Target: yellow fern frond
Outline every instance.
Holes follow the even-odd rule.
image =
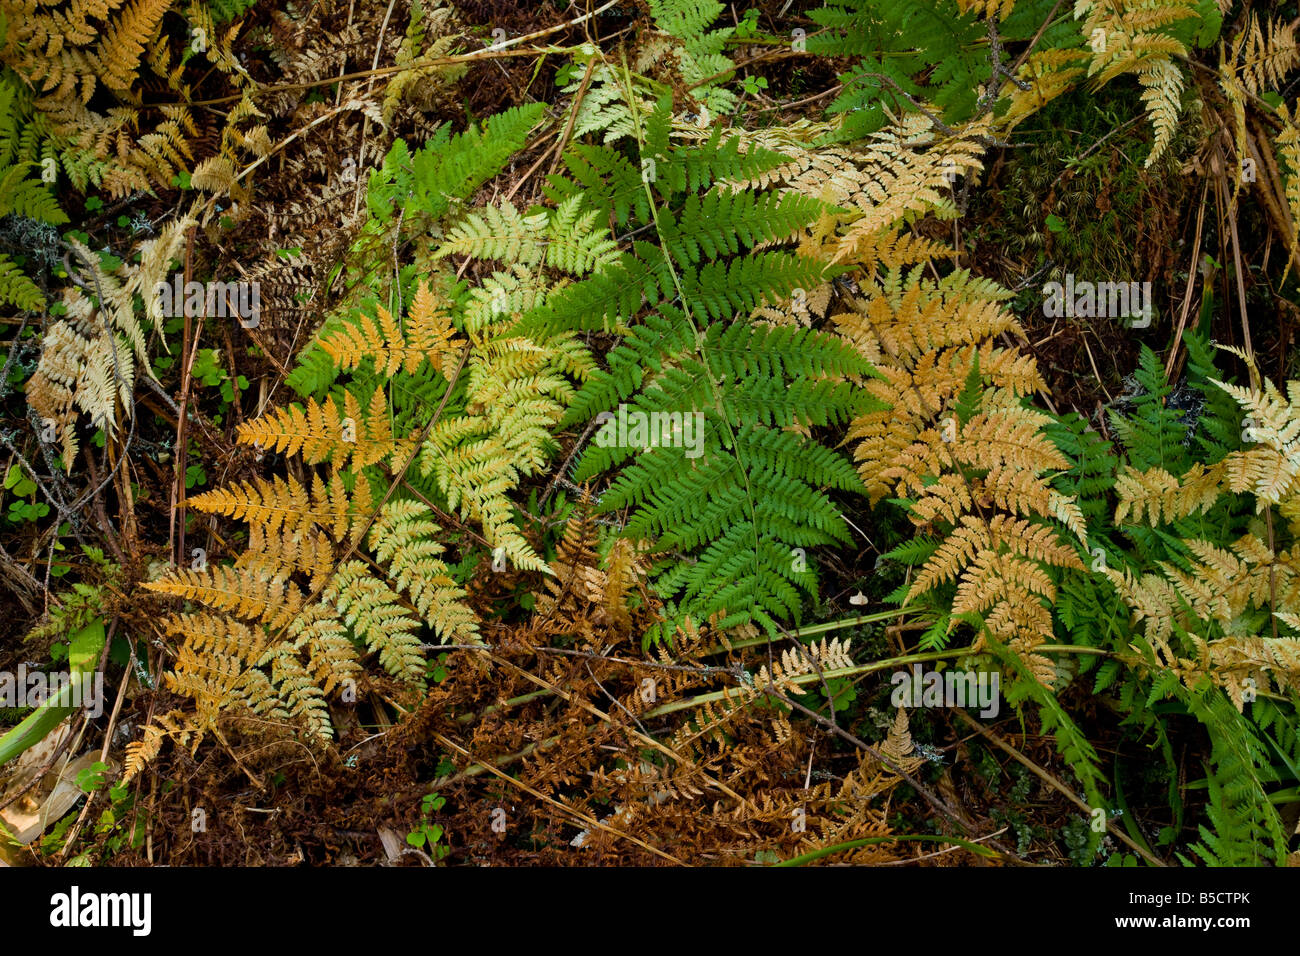
[[[266,533],[288,532],[304,533],[313,525],[331,533],[334,539],[341,542],[351,533],[355,534],[369,517],[372,502],[369,483],[363,479],[357,480],[352,496],[347,493],[340,474],[336,471],[328,483],[319,475],[314,476],[311,492],[291,475],[286,478],[274,477],[270,481],[260,478],[201,493],[187,500],[188,505],[200,511],[228,516],[259,527]]]
[[[1008,467],[1037,472],[1053,469],[1068,469],[1071,463],[1041,430],[1051,419],[1046,414],[1019,407],[998,410],[990,414],[977,413],[958,431],[958,440],[954,442],[954,458],[967,465],[980,468]]]
[[[1197,462],[1180,479],[1157,467],[1141,473],[1127,468],[1116,477],[1115,491],[1119,501],[1115,514],[1115,523],[1146,520],[1152,526],[1165,522],[1174,521],[1211,508],[1220,495],[1225,470],[1222,464],[1207,466]]]
[[[115,20],[97,47],[95,57],[100,66],[102,81],[111,88],[122,90],[130,89],[146,45],[154,38],[163,16],[171,6],[171,0],[136,0],[124,8],[122,16]]]
[[[1139,71],[1138,78],[1143,90],[1142,97],[1155,133],[1153,147],[1144,165],[1149,168],[1156,163],[1170,145],[1177,127],[1181,103],[1181,95],[1184,83],[1182,70],[1169,59],[1160,59]]]
[[[324,694],[330,694],[348,681],[355,681],[361,671],[354,646],[348,638],[346,629],[331,607],[324,603],[314,603],[293,619],[287,631],[287,640],[291,642],[295,651],[307,653],[307,668],[314,677]]]
[[[1007,101],[1007,109],[999,121],[999,129],[1005,136],[1028,117],[1038,112],[1048,103],[1073,88],[1078,79],[1086,75],[1086,63],[1092,58],[1088,50],[1068,49],[1054,49],[1033,52],[1021,67],[1017,79],[1029,86],[1027,90],[1007,81],[1001,92]]]
[[[193,739],[195,748],[201,739],[201,733],[188,726],[187,716],[181,711],[173,710],[165,714],[157,715],[144,727],[141,740],[127,743],[122,782],[128,783],[140,774],[160,753],[163,743],[171,736],[182,747]]]
[[[369,538],[377,560],[389,567],[389,574],[398,589],[409,594],[417,610],[434,629],[443,643],[481,643],[477,616],[464,604],[465,592],[450,576],[448,566],[439,557],[446,549],[434,539],[441,530],[427,506],[412,500],[389,501],[380,511]]]
[[[985,17],[1003,19],[1011,15],[1014,9],[1016,0],[957,0],[958,9],[963,13],[971,12]]]
[[[421,624],[402,604],[400,597],[382,581],[372,575],[363,561],[351,561],[341,564],[322,597],[332,603],[344,622],[356,632],[372,651],[378,652],[381,665],[392,675],[422,685],[424,681],[425,663],[420,641],[415,635]]]
[[[144,587],[157,592],[199,601],[211,607],[232,612],[242,617],[261,620],[276,628],[287,624],[302,606],[304,596],[296,584],[279,576],[267,576],[254,571],[224,566],[214,566],[203,571],[177,570],[159,580],[146,583]]]
[[[1300,50],[1297,46],[1293,25],[1280,20],[1268,24],[1267,35],[1256,14],[1251,13],[1247,25],[1241,32],[1234,43],[1231,58],[1233,65],[1241,56],[1242,60],[1235,68],[1240,74],[1248,91],[1257,95],[1262,89],[1279,87],[1285,82],[1286,74],[1300,64]]]
[[[372,359],[377,371],[390,377],[402,369],[413,375],[426,357],[435,369],[446,375],[454,366],[454,358],[463,344],[457,336],[449,315],[426,283],[420,282],[406,324],[405,332],[390,312],[381,306],[376,308],[376,318],[363,313],[356,324],[344,323],[319,339],[322,348],[342,371],[356,369],[366,357]]]
[[[367,411],[363,412],[355,395],[350,391],[345,393],[341,416],[338,403],[331,398],[322,404],[309,397],[304,408],[295,404],[275,410],[252,421],[241,423],[237,431],[237,441],[282,452],[287,455],[301,454],[307,465],[330,461],[341,469],[351,459],[353,471],[380,461],[397,451],[390,427],[387,403],[381,388],[372,393]]]

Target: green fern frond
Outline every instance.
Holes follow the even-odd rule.
[[[45,298],[39,287],[23,273],[21,269],[5,255],[0,254],[0,302],[11,304],[17,308],[26,311],[38,311],[45,305]]]

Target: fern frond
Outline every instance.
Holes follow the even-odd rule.
[[[264,621],[274,627],[281,627],[288,623],[303,605],[304,596],[296,584],[280,576],[267,576],[256,571],[225,566],[214,566],[202,571],[176,570],[158,580],[145,583],[147,588],[156,592],[198,601],[216,609],[229,611],[242,617]]]
[[[344,393],[342,407],[334,400],[318,403],[309,397],[304,407],[293,405],[272,411],[254,420],[241,423],[237,431],[238,442],[267,448],[290,455],[301,454],[306,463],[333,462],[338,469],[350,462],[354,471],[375,463],[397,452],[403,442],[395,442],[390,428],[388,408],[383,392],[377,388],[371,395],[367,409],[363,412],[357,397],[350,391]]]
[[[377,372],[391,378],[399,369],[415,375],[423,359],[428,359],[434,369],[446,377],[454,367],[454,358],[464,343],[457,335],[445,305],[426,283],[420,281],[403,329],[393,315],[381,306],[376,306],[376,318],[362,314],[356,323],[342,323],[320,336],[318,343],[339,370],[347,371],[359,367],[366,358],[371,359]]]
[[[377,560],[388,567],[388,572],[397,588],[409,594],[415,607],[444,643],[476,643],[480,641],[477,617],[464,605],[465,591],[450,577],[447,565],[439,556],[446,550],[433,537],[441,531],[427,506],[414,500],[391,501],[384,506],[371,530],[369,540]]]
[[[0,254],[0,302],[11,305],[23,311],[37,311],[45,305],[45,298],[39,287],[23,273],[17,265],[6,256]]]
[[[399,596],[382,581],[372,575],[363,561],[349,561],[339,566],[322,598],[333,605],[342,619],[372,651],[378,653],[381,665],[391,674],[421,686],[424,684],[425,663],[420,640],[414,635],[421,624],[402,604]]]

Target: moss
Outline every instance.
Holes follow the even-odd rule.
[[[1195,108],[1188,108],[1171,150],[1150,170],[1143,168],[1150,149],[1150,131],[1136,87],[1122,82],[1104,88],[1091,97],[1066,97],[1047,106],[1033,129],[1022,129],[1016,139],[1025,146],[1006,151],[993,188],[981,192],[982,209],[973,210],[980,224],[975,237],[985,255],[998,254],[1002,265],[1029,275],[1047,267],[1036,284],[1060,278],[1068,272],[1093,281],[1128,281],[1152,279],[1170,270],[1171,234],[1186,187],[1179,172],[1184,158],[1199,142]]]

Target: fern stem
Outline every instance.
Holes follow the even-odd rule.
[[[464,724],[472,723],[475,719],[485,717],[499,710],[553,695],[550,690],[537,690],[504,701],[498,704],[490,705],[483,710],[475,713],[466,713],[456,718],[457,723]]]
[[[961,648],[908,655],[880,660],[865,664],[804,674],[788,678],[793,684],[804,684],[818,682],[822,680],[854,676],[912,664],[958,657],[974,652],[971,646]],[[642,717],[649,718],[664,715],[733,697],[736,691],[732,689],[709,693],[669,703],[645,713]]]
[[[827,670],[822,674],[812,673],[789,678],[794,684],[807,684],[825,678],[829,679],[861,675],[894,667],[902,667],[917,663],[961,657],[975,652],[971,645],[959,648],[914,654],[880,660],[852,667]],[[663,715],[707,703],[722,700],[734,691],[724,690],[666,704],[643,715],[648,718]],[[1112,652],[1096,648],[1065,645],[1042,645],[1037,651],[1115,657]],[[862,621],[883,619],[889,615],[883,613],[821,625],[792,632],[801,636],[828,631]],[[768,639],[764,637],[736,643],[732,647],[741,647],[764,643]]]
[[[905,609],[900,608],[865,615],[861,615],[790,630],[791,635],[799,637],[809,637],[862,624],[883,621],[905,614]],[[738,642],[732,646],[745,646],[745,643]]]
[[[864,838],[826,846],[771,865],[775,867],[794,867],[806,864],[835,853],[869,845],[899,841],[934,841],[952,844],[963,847],[978,855],[994,859],[1000,858],[999,854],[975,842],[951,836],[924,834],[900,834],[888,836]]]
[[[1118,657],[1116,653],[1101,648],[1079,645],[1055,645],[1045,644],[1034,648],[1037,653],[1061,653],[1087,655],[1107,657]]]
[[[842,619],[787,631],[791,636],[799,638],[811,637],[863,624],[883,621],[900,616],[907,612],[900,608]],[[730,642],[729,647],[718,644],[703,653],[708,656],[725,652],[729,649],[742,648],[764,644],[770,639],[765,636]]]

